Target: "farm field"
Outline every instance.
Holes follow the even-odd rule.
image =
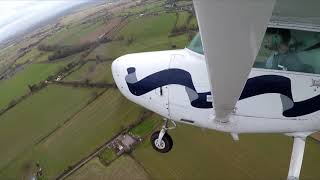
[[[126,43],[127,42],[122,41],[118,42],[113,42],[103,45],[101,45],[94,50],[87,58],[91,58],[97,55],[98,55],[105,58],[110,58],[114,59],[122,55],[124,55],[130,53],[134,53],[150,51],[156,51],[172,49],[172,45],[175,45],[177,49],[178,48],[183,48],[186,46],[186,42],[188,42],[188,37],[185,35],[181,35],[179,36],[173,37],[160,39],[156,38],[148,40],[149,41],[147,42],[145,41],[142,43],[138,42],[133,44],[128,47]],[[151,43],[148,46],[148,42]]]
[[[27,61],[29,56],[30,59],[34,58],[36,54],[38,54],[36,47],[32,47],[34,46],[49,34],[54,26],[51,24],[48,25],[43,27],[30,33],[24,38],[18,42],[16,42],[2,49],[0,49],[0,75],[6,70],[11,67],[22,63]],[[26,54],[21,57],[22,53],[22,52],[26,52]],[[41,57],[44,58],[44,56]],[[28,47],[30,48],[25,48]]]
[[[170,33],[171,28],[174,26],[174,22],[177,16],[173,13],[166,13],[168,14],[163,14],[159,16],[150,16],[142,17],[138,19],[134,18],[132,18],[125,28],[120,31],[118,35],[119,36],[124,36],[125,39],[131,36],[135,37],[135,40],[141,43],[145,40],[154,39],[152,38],[159,37],[168,36]]]
[[[142,122],[137,126],[132,129],[131,129],[130,133],[134,134],[133,135],[148,139],[152,132],[153,131],[154,131],[161,126],[163,122],[161,116],[155,113],[153,113]]]
[[[150,179],[149,176],[143,169],[132,157],[125,155],[119,158],[107,167],[106,167],[102,164],[101,163],[98,158],[96,158],[92,160],[77,172],[68,178],[66,179],[71,180],[85,180],[94,179],[99,180],[108,179],[113,180],[126,179],[141,180],[145,180]]]
[[[90,89],[76,89],[69,87],[63,87],[51,85],[34,95],[29,97],[2,115],[0,117],[0,142],[3,146],[0,150],[0,174],[9,173],[9,171],[4,170],[8,165],[12,165],[20,157],[31,148],[38,143],[49,134],[64,123],[70,116],[78,111],[88,103],[94,93],[98,93],[100,90]],[[11,172],[11,175],[18,174]],[[10,179],[9,176],[5,176]]]
[[[61,62],[46,64],[32,64],[26,67],[16,74],[11,78],[7,80],[1,80],[0,83],[0,91],[3,95],[0,98],[0,109],[4,108],[13,100],[22,96],[28,92],[29,90],[28,85],[31,85],[39,83],[41,81],[45,80],[48,76],[53,74],[58,71],[62,68],[68,63],[70,62],[67,61],[59,61]]]
[[[57,44],[62,45],[75,45],[80,43],[80,40],[90,32],[94,31],[94,30],[103,25],[103,22],[101,21],[98,22],[89,24],[85,24],[75,25],[73,27],[67,28],[67,27],[62,29],[54,35],[48,38],[43,42],[42,43],[49,45],[53,45]]]
[[[178,12],[177,21],[177,28],[180,28],[186,25],[188,20],[189,14],[191,18],[192,16],[192,14],[188,12],[180,12],[179,14]]]
[[[137,121],[142,109],[138,106],[128,102],[118,91],[110,89],[108,90],[96,100],[84,108],[80,111],[74,112],[68,121],[61,124],[56,123],[52,128],[53,132],[40,142],[33,147],[29,147],[22,157],[19,157],[3,168],[0,174],[1,177],[10,177],[10,174],[16,174],[27,163],[38,161],[46,171],[46,177],[53,178],[58,174],[68,168],[69,165],[76,162],[89,154],[97,148],[97,145],[102,144],[123,128]],[[70,98],[64,98],[69,101],[73,99]],[[60,121],[64,118],[57,117]],[[75,97],[80,96],[75,93]],[[58,125],[60,128],[55,129]],[[62,108],[67,106],[65,104]]]
[[[118,180],[129,179],[127,178],[134,180],[145,180],[150,179],[149,176],[139,164],[131,157],[130,156],[124,155],[119,158],[107,167],[106,167],[96,158],[92,160],[77,172],[68,178],[66,179],[71,180],[87,180],[91,179],[100,180],[106,179],[113,180]]]
[[[72,25],[84,20],[85,19],[89,16],[93,15],[106,8],[107,8],[107,4],[98,5],[95,5],[87,7],[84,7],[77,10],[73,13],[67,16],[61,17],[60,22],[61,24],[66,26],[68,25]]]
[[[147,4],[146,4],[143,6],[138,6],[125,9],[117,13],[118,14],[122,16],[130,15],[131,14],[135,14],[137,15],[142,14],[148,12],[154,12],[163,11],[164,9],[165,2],[163,1],[155,1],[155,2]]]
[[[173,28],[177,17],[175,13],[163,14],[165,15],[154,16],[142,17],[138,19],[134,18],[129,19],[129,23],[119,32],[117,36],[122,38],[125,40],[110,42],[112,43],[103,44],[96,48],[88,57],[88,59],[95,58],[97,55],[103,58],[111,58],[113,59],[125,54],[132,53],[148,51],[154,51],[172,49],[173,44],[177,48],[184,48],[188,41],[188,35],[184,34],[178,36],[168,37],[172,28]],[[133,38],[132,43],[128,44],[128,39]]]
[[[156,153],[151,146],[148,139],[135,150],[132,154],[135,159],[140,162],[153,179],[188,179],[192,176],[192,179],[221,179],[254,180],[259,179],[263,180],[278,179],[286,179],[291,153],[292,139],[283,135],[240,135],[240,142],[234,142],[229,134],[209,130],[205,130],[187,125],[178,124],[178,128],[170,132],[174,142],[173,150],[167,154]],[[307,142],[307,146],[301,174],[301,179],[319,179],[320,175],[317,168],[316,162],[320,162],[320,157],[316,155],[320,150],[320,144],[310,137]]]
[[[40,55],[40,51],[38,49],[34,48],[33,49],[20,58],[18,59],[17,59],[16,63],[17,65],[26,63],[33,60],[34,59],[38,56]]]
[[[130,132],[144,138],[144,142],[140,144],[130,154],[143,168],[142,172],[149,174],[149,179],[191,179],[212,179],[213,177],[217,179],[235,179],[239,180],[256,179],[282,179],[286,177],[289,163],[292,143],[292,138],[282,135],[263,134],[257,135],[254,134],[240,135],[240,142],[234,142],[229,134],[203,129],[182,124],[178,124],[178,128],[169,132],[174,141],[173,149],[167,154],[162,154],[155,151],[149,142],[150,134],[154,131],[156,126],[159,129],[162,122],[158,115],[153,114]],[[320,158],[316,155],[320,149],[320,144],[315,140],[310,137],[307,141],[307,147],[305,152],[304,165],[301,174],[301,179],[317,179],[320,177],[316,165]],[[95,170],[87,167],[85,172],[91,172]],[[225,173],[222,169],[227,169],[229,173]],[[107,169],[112,169],[108,164]],[[84,172],[81,168],[79,171]]]
[[[54,53],[52,52],[46,52],[38,51],[40,50],[33,48],[35,49],[33,49],[28,53],[24,56],[18,59],[15,64],[18,65],[25,63],[29,63],[30,62],[34,63],[38,63],[47,62],[48,61],[48,57]]]
[[[89,80],[89,82],[94,83],[100,82],[107,83],[113,83],[112,73],[111,70],[111,61],[110,61],[99,63],[91,61],[89,61],[79,69],[76,71],[72,73],[63,80],[66,81],[84,81]]]

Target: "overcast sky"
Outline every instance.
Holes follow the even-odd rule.
[[[44,20],[49,18],[62,11],[89,0],[0,0],[0,41],[1,41],[10,36],[16,33],[26,29],[33,25],[34,25]]]

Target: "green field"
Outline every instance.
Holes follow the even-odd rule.
[[[48,135],[55,129],[60,126],[73,114],[86,105],[89,100],[93,97],[94,92],[98,92],[98,90],[90,89],[76,89],[68,87],[55,86],[51,85],[30,97],[25,100],[1,116],[0,117],[0,142],[1,146],[0,151],[0,175],[1,179],[7,178],[10,179],[10,176],[17,175],[17,171],[5,170],[7,166],[15,166],[15,168],[20,168],[15,165],[16,161],[26,157],[28,151],[34,147],[40,140]],[[2,174],[8,174],[5,176]]]
[[[91,16],[96,14],[100,11],[105,9],[106,7],[106,3],[105,5],[101,5],[97,6],[96,5],[90,6],[90,5],[83,8],[78,9],[76,12],[71,14],[67,16],[65,16],[60,19],[60,23],[63,25],[68,26],[79,23],[79,22],[83,22],[88,16]]]
[[[170,132],[174,142],[173,150],[166,154],[157,153],[151,146],[148,139],[133,152],[133,156],[138,160],[152,177],[152,179],[212,179],[227,180],[231,179],[242,180],[256,180],[285,179],[287,175],[290,158],[291,148],[292,142],[291,138],[281,135],[240,135],[240,142],[234,142],[229,134],[222,133],[190,126],[178,124],[178,128]],[[320,144],[312,139],[308,139],[301,175],[301,179],[310,179],[315,180],[320,178],[317,164],[320,162]]]
[[[178,48],[184,48],[188,42],[188,38],[186,34],[180,35],[181,36],[168,37],[174,25],[176,17],[176,14],[172,13],[164,14],[157,16],[142,17],[138,19],[134,18],[130,19],[128,24],[117,34],[125,39],[121,41],[116,41],[109,43],[101,45],[92,52],[87,58],[94,58],[98,55],[103,58],[116,58],[120,56],[125,54],[138,52],[151,51],[165,50],[172,49],[172,45],[174,45]],[[128,39],[132,37],[134,39],[132,44],[128,44]]]
[[[65,66],[67,62],[63,61],[61,61],[61,62],[49,64],[33,64],[29,65],[24,69],[19,72],[11,78],[7,80],[4,80],[0,81],[0,91],[2,95],[0,98],[0,109],[5,108],[11,101],[20,97],[29,92],[29,90],[28,85],[32,85],[44,80],[50,75],[51,75],[58,71]]]
[[[128,25],[119,32],[118,36],[122,36],[126,39],[131,36],[133,36],[138,43],[143,43],[152,39],[167,37],[169,34],[176,18],[176,15],[173,13],[167,13],[159,16],[152,16],[137,18],[139,19],[133,18],[131,19]]]
[[[136,6],[129,8],[123,10],[116,14],[116,15],[125,16],[132,14],[140,15],[141,14],[153,12],[163,11],[164,9],[165,2],[162,0],[158,1],[157,1],[143,5],[144,6]]]
[[[36,48],[33,48],[33,49],[20,58],[16,61],[16,64],[23,64],[34,60],[38,57],[36,56],[39,56],[41,52]]]
[[[48,61],[48,56],[49,56],[53,54],[53,52],[48,52],[40,51],[36,48],[32,48],[31,50],[24,55],[22,57],[18,58],[13,66],[14,67],[28,63],[36,63]]]
[[[92,62],[88,62],[79,69],[76,71],[72,73],[63,80],[66,81],[82,81],[89,80],[89,82],[94,83],[100,82],[107,83],[113,83],[113,81],[111,69],[111,61],[104,62],[102,63],[98,63],[91,61]]]
[[[105,164],[109,164],[118,157],[118,156],[114,150],[110,148],[106,148],[108,149],[103,150],[103,152],[101,152],[98,156],[101,162],[103,162]]]
[[[160,128],[159,124],[162,122],[160,117],[155,114],[148,118],[130,132],[146,139],[130,154],[143,168],[140,172],[149,174],[149,179],[212,179],[227,180],[231,179],[242,180],[253,180],[286,179],[290,159],[292,142],[291,138],[283,135],[263,134],[252,134],[240,135],[240,142],[234,142],[229,134],[199,128],[188,125],[179,124],[177,129],[169,131],[174,141],[173,150],[166,154],[162,154],[153,150],[149,141],[150,134],[156,126]],[[315,180],[320,178],[317,164],[320,160],[320,144],[313,139],[309,138],[307,142],[302,172],[301,173],[301,179],[308,179]],[[88,168],[79,170],[80,174],[93,172],[95,170]],[[106,168],[109,170],[114,170],[111,166],[114,162]]]
[[[9,103],[18,98],[24,95],[29,92],[28,85],[36,84],[48,78],[48,76],[52,75],[58,72],[63,68],[69,63],[79,60],[80,53],[73,55],[65,58],[59,59],[53,62],[41,63],[36,63],[30,64],[26,66],[21,69],[12,77],[6,80],[0,80],[0,91],[3,95],[0,98],[0,109],[5,108]]]
[[[148,175],[138,163],[133,159],[129,156],[122,156],[107,167],[100,163],[99,159],[96,158],[92,160],[88,163],[82,168],[74,174],[68,178],[66,179],[71,180],[92,180],[90,179],[99,180],[107,179],[110,180],[123,180],[127,179],[136,180],[145,180],[150,179]]]
[[[189,12],[180,12],[182,13],[178,13],[178,16],[177,25],[176,25],[178,28],[183,26],[187,26],[188,21],[187,23],[187,21],[190,14]]]
[[[46,173],[45,176],[51,179],[84,157],[88,155],[107,140],[109,139],[122,129],[138,120],[139,115],[142,111],[141,107],[128,102],[117,90],[110,89],[88,106],[73,116],[67,123],[62,126],[40,143],[35,146],[25,150],[23,156],[19,157],[8,165],[8,167],[2,169],[0,177],[9,177],[13,174],[17,174],[21,168],[26,163],[37,161],[41,163]],[[73,93],[71,96],[69,93],[65,93],[65,100],[55,97],[51,97],[57,99],[58,103],[65,103],[60,105],[62,110],[68,110],[66,113],[88,101],[81,100],[79,94]],[[50,113],[55,113],[48,107],[45,106],[42,108],[49,112],[42,114],[50,117]],[[77,105],[71,108],[63,100],[72,103],[78,103]],[[55,117],[51,115],[52,119],[56,119],[56,121],[62,121],[66,118],[60,117]],[[47,121],[54,123],[50,118],[46,118]],[[11,144],[9,147],[13,149],[17,148]],[[62,92],[66,90],[63,88],[58,88]],[[73,100],[72,97],[79,98],[79,100]],[[92,92],[88,91],[89,95],[93,94]],[[39,134],[39,130],[33,133]],[[17,111],[22,109],[16,107]],[[80,91],[81,90],[74,89],[74,91]],[[54,129],[57,125],[55,122],[56,126],[51,127]],[[4,135],[3,137],[8,137],[8,135]],[[18,149],[22,150],[25,148],[19,148]],[[30,113],[32,111],[25,111]],[[46,102],[48,104],[52,103]]]
[[[75,45],[79,44],[81,39],[85,37],[91,32],[92,32],[99,27],[105,24],[104,23],[103,21],[99,21],[97,22],[82,24],[76,24],[70,27],[65,27],[58,32],[44,40],[42,43],[48,45]]]
[[[193,28],[197,28],[198,27],[198,23],[196,17],[193,16],[190,21],[189,23],[189,27]]]
[[[169,36],[174,25],[177,17],[175,13],[167,13],[156,16],[143,17],[139,19],[131,19],[128,24],[128,25],[119,32],[118,36],[123,36],[126,41],[132,36],[134,40],[133,43],[127,46],[127,52],[145,51],[154,50],[161,50],[172,49],[171,45],[175,45],[179,48],[183,48],[188,41],[187,36],[183,35],[174,37],[167,37]],[[126,51],[123,52],[126,53]]]
[[[149,117],[147,118],[141,123],[137,126],[132,129],[130,131],[133,135],[145,138],[150,138],[146,136],[151,135],[149,134],[153,132],[151,131],[155,129],[161,125],[162,125],[161,116],[158,115],[154,113]]]

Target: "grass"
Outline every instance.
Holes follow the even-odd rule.
[[[131,8],[123,9],[125,10],[118,12],[120,13],[116,13],[116,15],[125,16],[126,16],[130,14],[134,14],[139,15],[141,14],[154,12],[163,11],[164,9],[165,2],[163,1],[156,1],[154,2],[149,2],[145,3],[142,5],[135,6]]]
[[[107,168],[100,162],[98,158],[95,158],[91,160],[80,169],[69,177],[66,179],[71,180],[87,180],[91,179],[98,180],[106,179],[108,176],[107,172]]]
[[[5,178],[9,177],[15,174],[18,175],[19,169],[29,162],[39,161],[42,165],[45,172],[45,177],[51,179],[55,177],[66,169],[94,151],[98,146],[103,144],[124,128],[137,121],[139,116],[142,111],[142,108],[129,102],[116,90],[110,89],[88,106],[78,113],[59,129],[53,133],[43,141],[35,146],[27,150],[6,168],[2,169],[2,174],[0,177]],[[73,109],[73,107],[69,107],[65,104],[60,106],[67,112]],[[67,96],[71,96],[70,94],[66,94],[65,101],[76,102]],[[64,100],[56,97],[60,103],[65,103]],[[44,115],[51,117],[51,112],[45,113],[44,111]],[[65,118],[53,117],[52,118],[61,120]],[[64,91],[62,87],[60,91]],[[81,96],[74,94],[73,96]],[[32,111],[25,111],[30,113]],[[8,137],[7,135],[1,137]],[[33,132],[39,134],[39,132]],[[11,148],[15,148],[13,145]],[[48,117],[46,120],[49,121]]]
[[[100,20],[100,21],[92,23],[81,24],[77,24],[70,27],[65,27],[55,34],[45,39],[42,43],[48,45],[57,45],[55,44],[62,45],[75,45],[80,43],[81,38],[85,37],[87,35],[91,32],[92,32],[99,27],[105,24],[104,23],[104,22]]]
[[[40,55],[40,51],[36,48],[33,48],[33,49],[20,58],[18,60],[17,58],[16,64],[22,64],[32,61],[36,59],[36,57]]]
[[[147,172],[151,175],[153,179],[219,179],[255,180],[258,179],[264,180],[275,179],[285,179],[287,175],[288,167],[290,161],[290,157],[292,142],[291,138],[281,135],[259,134],[261,135],[240,135],[240,142],[236,142],[232,141],[231,136],[227,134],[209,130],[203,130],[199,128],[186,125],[179,124],[178,128],[170,132],[174,142],[173,150],[167,154],[160,154],[153,150],[148,140],[142,144],[133,152],[133,156],[143,165]],[[320,144],[315,141],[308,139],[303,166],[301,174],[301,179],[319,179],[320,175],[316,164],[320,161]]]
[[[52,52],[44,52],[40,51],[36,48],[32,48],[32,50],[25,54],[25,55],[18,59],[17,60],[15,64],[18,65],[24,64],[30,62],[41,62],[46,61],[48,60],[48,56],[52,55],[54,53]]]
[[[91,15],[93,15],[106,8],[106,5],[95,6],[97,5],[91,6],[89,5],[90,7],[81,8],[81,9],[67,16],[62,17],[60,21],[61,24],[64,25],[70,25],[78,23],[85,19]]]
[[[93,98],[93,92],[98,92],[98,90],[90,89],[76,89],[69,87],[64,87],[51,85],[23,101],[0,117],[0,142],[1,146],[0,151],[0,179],[13,179],[19,175],[19,171],[22,166],[16,166],[16,163],[28,156],[30,150],[42,139],[59,127],[73,114],[86,105],[89,100]],[[36,160],[41,159],[40,154],[33,154],[34,156],[32,160]],[[13,172],[11,168],[8,171],[7,167],[15,167]],[[51,163],[50,158],[47,158],[48,163]],[[53,155],[51,158],[55,158]]]
[[[113,81],[111,69],[111,62],[105,62],[97,64],[98,63],[94,62],[90,61],[91,62],[88,62],[84,65],[78,70],[72,73],[63,80],[66,81],[83,81],[88,80],[92,83],[102,82],[105,83],[113,83]]]
[[[190,13],[185,11],[183,12],[178,13],[178,17],[176,18],[178,18],[176,27],[179,28],[183,26],[187,26],[188,21],[187,23],[187,21],[190,14]]]
[[[138,19],[134,18],[132,18],[125,28],[124,28],[119,32],[119,36],[123,36],[126,39],[131,36],[132,36],[136,39],[134,40],[142,43],[147,40],[149,39],[153,39],[156,37],[167,37],[169,34],[174,24],[176,17],[177,16],[173,13],[168,13],[170,14],[163,14],[159,16],[151,16],[143,17]]]
[[[115,159],[116,159],[117,155],[114,151],[115,150],[109,149],[107,149],[103,151],[99,156],[99,157],[102,162],[105,162],[105,164],[109,164],[111,162]]]
[[[87,58],[94,58],[98,55],[103,58],[116,58],[120,56],[125,54],[138,52],[151,51],[165,50],[172,49],[172,45],[174,45],[178,48],[184,48],[188,42],[188,38],[185,34],[178,36],[172,37],[168,37],[174,25],[176,16],[174,13],[162,14],[158,16],[154,16],[144,17],[137,19],[133,18],[119,33],[118,36],[122,36],[126,40],[120,41],[114,41],[110,43],[104,44],[101,45],[92,52]],[[135,38],[132,44],[128,45],[127,39],[131,37]]]
[[[162,119],[161,118],[160,116],[156,114],[152,114],[149,118],[145,119],[142,123],[132,129],[130,132],[135,135],[140,137],[144,137],[150,134],[152,131],[153,130],[160,125],[162,121],[158,119]]]
[[[14,63],[13,61],[15,60],[21,48],[24,48],[34,43],[39,40],[40,37],[35,37],[33,38],[26,38],[18,42],[14,43],[11,45],[0,50],[0,73]]]
[[[41,52],[34,61],[35,62],[37,63],[42,62],[48,61],[48,57],[53,54],[55,53],[53,52]]]
[[[62,62],[47,64],[33,64],[29,65],[23,70],[22,70],[9,79],[0,81],[0,91],[2,95],[1,94],[0,101],[0,109],[4,108],[13,100],[25,94],[30,91],[29,90],[28,85],[32,85],[44,80],[50,75],[51,75],[58,71],[66,65],[68,63],[65,61],[60,61]]]
[[[133,18],[129,19],[129,23],[122,29],[120,31],[117,36],[125,39],[122,41],[114,41],[110,43],[104,44],[101,45],[92,52],[87,58],[94,58],[98,55],[104,58],[116,58],[120,56],[125,54],[137,52],[152,51],[172,49],[173,44],[178,48],[184,48],[189,40],[186,34],[178,36],[172,37],[168,37],[170,34],[175,22],[177,17],[175,13],[170,13],[166,14],[161,14],[157,16],[145,16],[138,18]],[[185,12],[180,13],[182,18],[181,22],[187,20],[189,13]],[[134,40],[132,44],[128,44],[128,39],[132,37]]]
[[[193,28],[198,27],[198,23],[196,18],[197,17],[193,16],[190,21],[189,23],[189,27],[195,27]]]
[[[119,158],[106,168],[102,163],[100,163],[98,158],[96,158],[92,160],[78,171],[67,179],[70,180],[78,180],[93,179],[98,180],[102,179],[117,180],[129,179],[136,180],[145,180],[149,179],[149,176],[137,162],[129,156],[124,155]]]
[[[169,37],[171,38],[165,37],[161,39],[149,39],[149,40],[142,43],[138,42],[128,46],[125,41],[117,41],[101,45],[92,52],[88,57],[89,58],[93,58],[97,55],[103,57],[115,59],[116,58],[126,54],[140,52],[154,51],[158,51],[172,49],[172,45],[176,45],[176,49],[184,48],[188,42],[188,38],[187,35],[179,35],[181,36]]]
[[[0,50],[0,73],[1,73],[7,69],[13,62],[13,60],[14,60],[18,50],[19,50],[19,45],[18,45],[15,44]]]

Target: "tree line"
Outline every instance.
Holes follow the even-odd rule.
[[[52,55],[48,56],[48,60],[51,61],[58,59],[67,57],[71,55],[79,53],[87,50],[96,48],[99,44],[106,43],[110,41],[112,41],[111,40],[105,37],[103,37],[98,40],[93,42],[89,42],[77,45],[69,46],[50,45],[41,44],[37,47],[39,51],[54,52]]]

